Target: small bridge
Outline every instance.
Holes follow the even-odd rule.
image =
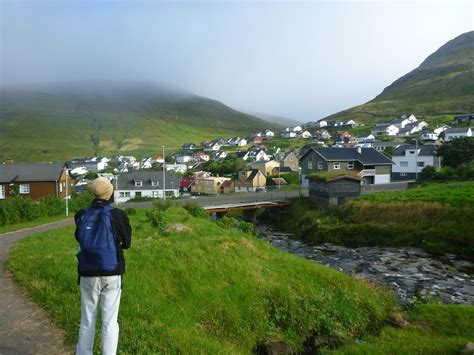
[[[256,221],[255,217],[255,213],[257,209],[264,208],[269,208],[282,207],[291,205],[291,202],[287,200],[269,200],[267,201],[262,201],[239,203],[233,203],[217,205],[213,205],[203,206],[209,213],[214,215],[216,218],[220,218],[224,216],[227,212],[232,211],[243,211],[243,220],[254,223]]]

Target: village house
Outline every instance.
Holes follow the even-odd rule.
[[[321,121],[317,121],[314,126],[317,127],[321,128],[324,127],[328,126],[328,122],[325,120],[319,120]]]
[[[92,171],[96,172],[98,171],[102,171],[106,169],[110,160],[109,158],[105,157],[95,157],[89,158],[77,157],[66,163],[69,169],[74,169],[80,167],[85,167],[88,171]]]
[[[185,151],[192,151],[197,149],[197,146],[193,143],[186,143],[182,145],[182,150]]]
[[[179,163],[184,164],[193,161],[193,156],[186,154],[180,154],[176,156],[176,162]]]
[[[291,151],[291,150],[286,152],[279,154],[278,159],[277,159],[282,167],[288,167],[292,170],[294,171],[298,171],[299,167],[299,163],[298,158],[294,151]]]
[[[432,131],[435,133],[439,136],[441,133],[448,129],[451,129],[452,127],[446,125],[442,125],[442,126],[436,128]]]
[[[330,207],[344,204],[360,196],[361,190],[361,178],[353,175],[348,175],[340,174],[342,175],[326,178],[308,176],[308,180],[309,198],[318,209],[326,209]]]
[[[358,143],[362,143],[373,142],[375,139],[374,135],[370,134],[366,136],[359,136],[355,138],[357,144]]]
[[[283,133],[282,131],[281,137],[286,139],[291,138],[296,138],[297,136],[297,132],[295,131],[284,131]]]
[[[264,139],[263,138],[262,136],[259,136],[256,134],[252,135],[251,135],[246,138],[247,144],[256,143],[262,143]]]
[[[271,178],[267,180],[267,188],[271,189],[280,188],[280,187],[288,185],[287,181],[283,178],[274,177],[276,178]]]
[[[400,117],[400,118],[392,120],[391,123],[392,124],[399,128],[405,128],[407,125],[412,124],[418,121],[416,117],[412,114],[405,114]]]
[[[388,141],[375,141],[371,143],[369,143],[373,149],[374,149],[379,152],[382,152],[386,150],[384,149],[391,148],[396,148],[400,146],[401,145],[405,145],[405,143]]]
[[[416,176],[427,166],[433,166],[438,172],[440,168],[440,159],[437,155],[437,146],[430,144],[428,145],[422,145],[418,146],[412,145],[407,145],[399,146],[394,152],[392,158],[394,164],[392,168],[392,181],[415,180]]]
[[[264,174],[260,170],[256,169],[249,170],[245,170],[238,173],[238,178],[235,182],[235,192],[254,192],[258,188],[264,188],[266,185],[266,178]]]
[[[302,127],[298,125],[297,126],[289,127],[285,128],[285,132],[298,132],[302,131]]]
[[[317,172],[324,172],[356,174],[363,179],[363,184],[376,184],[389,183],[392,169],[393,162],[385,156],[372,148],[317,148],[311,147],[299,160],[302,171],[302,184],[308,183],[305,177],[309,174]]]
[[[224,189],[221,190],[221,185],[228,181],[232,179],[225,177],[216,177],[204,175],[195,178],[194,183],[191,188],[191,193],[195,195],[202,195],[200,194],[209,195],[216,195],[222,193],[224,193]],[[233,192],[228,190],[227,190],[229,192]]]
[[[306,130],[303,131],[298,134],[298,138],[299,137],[306,139],[311,138],[312,136],[310,132]]]
[[[223,151],[219,151],[217,152],[213,152],[211,155],[211,159],[214,160],[222,160],[226,158],[227,156],[227,152]]]
[[[349,120],[345,122],[345,125],[349,127],[353,128],[358,126],[357,122],[353,120]]]
[[[294,172],[290,167],[276,166],[278,167],[273,168],[271,174],[272,175],[277,175],[286,174]]]
[[[247,153],[246,151],[245,155],[241,158],[245,161],[252,159],[255,161],[263,160],[267,161],[271,159],[271,156],[267,154],[265,150],[263,149],[259,149],[261,150],[249,150]]]
[[[330,133],[325,129],[320,129],[315,131],[314,131],[312,135],[314,138],[327,139],[331,139],[332,137]]]
[[[244,138],[237,137],[233,137],[228,140],[228,144],[231,146],[243,146],[247,145],[247,140]]]
[[[178,197],[179,195],[180,184],[178,176],[176,174],[166,171],[165,173],[166,187],[163,186],[163,171],[135,171],[120,175],[115,182],[114,191],[114,199],[115,203],[123,203],[135,197],[140,197],[163,198],[165,193],[166,197]]]
[[[271,175],[274,168],[280,166],[280,162],[273,160],[266,161],[262,160],[258,160],[260,161],[253,162],[251,165],[252,169],[257,169],[261,171],[265,176]]]
[[[180,192],[183,193],[187,193],[191,192],[191,188],[194,183],[195,179],[195,176],[182,176],[180,180]]]
[[[218,151],[221,149],[221,145],[219,142],[215,141],[211,141],[209,142],[204,142],[203,145],[204,151]]]
[[[426,122],[422,121],[408,124],[403,128],[400,128],[398,133],[395,135],[398,137],[406,137],[414,134],[418,134],[422,129],[428,125]]]
[[[264,132],[264,136],[268,138],[274,137],[274,135],[275,135],[273,131],[269,130],[265,130]]]
[[[383,135],[390,136],[396,136],[399,131],[398,127],[392,124],[388,123],[383,123],[385,124],[380,124],[371,129],[371,134],[374,136],[385,136]]]
[[[423,131],[419,131],[418,133],[420,136],[421,141],[426,142],[433,142],[437,140],[438,138],[438,134],[437,134],[433,131],[425,130],[421,130]]]
[[[68,175],[64,163],[9,163],[0,165],[0,200],[4,200],[17,193],[21,196],[36,200],[49,196],[64,198],[66,197],[66,179],[67,185],[68,195],[71,191],[72,180]]]
[[[473,135],[472,128],[468,127],[464,127],[466,128],[455,128],[449,129],[444,131],[444,141],[448,142],[453,140],[454,139],[464,137],[472,137]]]
[[[472,114],[467,114],[455,116],[453,120],[453,124],[457,125],[460,124],[464,124],[472,122],[474,122],[474,113],[470,113]]]
[[[193,160],[197,162],[205,162],[209,161],[210,157],[209,155],[203,152],[200,151],[193,154]]]
[[[184,164],[177,164],[168,163],[164,164],[166,171],[173,171],[177,173],[184,174],[187,170],[187,166]]]

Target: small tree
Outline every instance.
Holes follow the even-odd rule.
[[[458,138],[444,144],[438,149],[438,156],[440,156],[444,165],[452,167],[471,162],[474,158],[474,137],[461,137],[463,138]]]
[[[437,173],[435,167],[430,165],[424,167],[420,174],[420,179],[423,180],[433,180],[436,176]]]

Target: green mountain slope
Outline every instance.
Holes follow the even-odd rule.
[[[448,42],[431,55],[417,68],[397,80],[387,87],[374,99],[366,103],[332,115],[326,118],[332,120],[347,120],[352,119],[364,122],[374,122],[396,117],[405,112],[413,112],[417,116],[426,116],[430,118],[448,119],[454,114],[474,112],[474,30],[463,34]]]
[[[133,154],[138,155],[160,153],[162,144],[171,149],[176,149],[186,142],[198,142],[222,136],[242,135],[264,129],[279,129],[277,125],[234,110],[217,101],[186,93],[139,84],[124,86],[92,84],[86,87],[82,84],[76,87],[71,85],[31,91],[1,91],[0,96],[0,160],[12,158],[18,161],[35,161],[62,160],[77,156],[100,154]]]

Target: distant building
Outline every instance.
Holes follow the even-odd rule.
[[[449,129],[444,131],[444,140],[447,142],[451,141],[454,139],[464,137],[472,137],[473,135],[472,128],[468,127],[464,128],[455,128]]]
[[[395,136],[399,132],[399,128],[396,126],[392,124],[380,124],[382,125],[378,125],[371,129],[371,134],[375,136],[385,136],[383,135],[390,136]]]
[[[394,152],[392,158],[394,164],[392,168],[392,181],[415,180],[417,173],[419,174],[426,166],[433,166],[438,172],[440,168],[440,159],[437,155],[437,147],[434,145],[428,144],[430,145],[421,145],[417,147],[414,145],[407,145],[399,146]]]
[[[265,160],[260,160],[252,163],[251,166],[253,169],[257,169],[261,171],[265,176],[271,175],[274,168],[280,166],[280,163],[274,160],[264,161]]]
[[[472,114],[467,114],[455,116],[453,122],[453,124],[457,125],[460,124],[464,124],[472,122],[474,122],[474,113],[470,113]]]
[[[302,184],[308,181],[304,179],[308,174],[322,172],[356,174],[363,179],[364,184],[376,184],[389,183],[392,169],[393,162],[385,156],[372,148],[316,148],[312,147],[299,160],[302,171]]]
[[[292,170],[294,171],[298,171],[299,167],[299,163],[298,158],[294,151],[289,151],[279,154],[278,161],[280,162],[280,166],[284,167],[288,167]]]
[[[308,178],[309,198],[318,209],[326,209],[330,207],[344,204],[360,196],[361,190],[361,178],[353,175],[342,175],[324,179],[325,178],[314,179],[310,177]]]
[[[228,181],[232,179],[224,177],[200,176],[202,177],[196,177],[194,183],[191,188],[192,194],[197,194],[214,195],[222,193],[221,189],[221,185]]]
[[[249,170],[239,171],[238,178],[235,182],[235,192],[254,192],[257,188],[261,188],[266,186],[266,178],[264,174],[260,170],[256,169]]]
[[[105,157],[97,157],[87,158],[82,157],[78,158],[74,158],[70,161],[66,163],[69,169],[74,169],[80,167],[85,167],[88,171],[92,171],[96,172],[98,171],[102,171],[106,169],[110,160],[109,158]]]
[[[165,174],[166,185],[163,189],[163,171],[135,171],[120,175],[115,183],[114,192],[114,201],[117,203],[122,203],[136,197],[140,197],[163,198],[165,193],[167,197],[179,197],[180,183],[178,176],[175,174],[167,171]]]
[[[0,200],[8,199],[16,190],[20,196],[31,198],[37,200],[49,196],[64,198],[66,197],[66,174],[64,163],[12,163],[10,164],[0,164]],[[68,176],[68,195],[71,191],[72,181]]]

